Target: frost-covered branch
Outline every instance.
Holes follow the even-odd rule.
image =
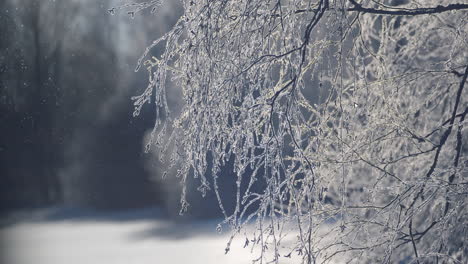
[[[172,30],[151,44],[140,59],[139,66],[146,66],[149,76],[147,90],[135,98],[136,116],[145,103],[156,102],[156,121],[148,147],[155,145],[173,170],[167,173],[179,178],[183,186],[181,200],[182,212],[188,209],[187,192],[189,176],[197,179],[200,193],[214,192],[225,219],[219,226],[230,226],[234,236],[245,233],[247,246],[261,249],[257,261],[279,263],[282,258],[295,258],[304,263],[326,263],[341,260],[376,263],[441,261],[457,263],[467,258],[466,235],[468,222],[467,203],[467,171],[466,119],[468,99],[466,93],[468,43],[467,4],[450,1],[420,1],[288,0],[183,1],[184,13]],[[230,167],[234,170],[235,198],[233,206],[226,205],[219,187],[225,180],[222,171]],[[182,88],[183,108],[173,112],[167,99],[169,81]],[[150,52],[160,46],[164,52],[156,56]],[[245,230],[250,223],[255,227],[254,233]]]

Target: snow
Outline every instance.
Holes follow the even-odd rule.
[[[115,214],[88,215],[80,213],[74,215],[68,212],[66,217],[43,212],[34,216],[22,217],[0,225],[0,262],[6,264],[94,264],[109,263],[116,264],[177,263],[201,263],[205,264],[216,263],[249,263],[253,257],[248,249],[242,248],[244,242],[241,237],[234,241],[229,254],[224,254],[229,234],[217,234],[216,229],[217,220],[176,223],[153,215],[140,212],[131,212]]]

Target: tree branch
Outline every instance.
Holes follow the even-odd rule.
[[[430,169],[426,175],[426,177],[430,177],[434,171],[436,167],[440,153],[449,136],[451,133],[455,119],[457,115],[457,112],[461,97],[468,75],[468,66],[466,66],[465,71],[456,96],[455,104],[449,124],[449,128],[447,130],[443,135],[441,139],[435,155],[433,163]]]
[[[412,231],[412,220],[411,218],[409,225],[409,233],[410,235],[413,248],[416,258],[416,262],[419,264],[420,262],[419,263],[419,258],[417,249],[414,239]]]
[[[435,7],[429,8],[404,9],[393,10],[377,9],[364,7],[360,4],[353,0],[348,0],[355,8],[349,8],[348,11],[354,11],[364,13],[379,14],[383,15],[406,16],[411,16],[431,14],[436,14],[445,12],[450,11],[459,10],[463,10],[468,9],[468,4],[463,4],[459,3],[455,4],[451,4],[444,6],[439,5]]]

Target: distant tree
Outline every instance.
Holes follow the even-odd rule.
[[[43,206],[61,201],[61,193],[59,181],[55,169],[58,165],[60,156],[56,150],[60,147],[58,128],[55,123],[55,117],[60,111],[59,103],[60,93],[58,88],[62,76],[62,51],[64,31],[63,25],[65,8],[63,4],[59,3],[53,4],[38,0],[28,1],[27,5],[21,0],[2,1],[1,15],[2,23],[0,34],[2,44],[0,62],[2,70],[0,76],[0,90],[2,98],[2,114],[0,118],[0,125],[2,129],[2,138],[0,142],[0,158],[5,164],[0,168],[2,181],[0,208],[9,207],[23,207],[27,204],[38,206]],[[52,9],[56,15],[46,17],[45,12]]]
[[[121,38],[118,34],[125,31],[124,18],[118,20],[106,15],[105,0],[57,1],[31,0],[0,0],[0,212],[20,208],[54,206],[58,205],[106,208],[119,208],[138,207],[158,203],[159,187],[149,183],[141,153],[140,138],[134,134],[142,136],[151,122],[130,122],[132,107],[125,101],[131,94],[132,83],[145,81],[132,76],[126,67],[134,55],[129,47],[131,37]],[[125,151],[116,151],[116,145],[129,145]],[[148,31],[150,27],[145,24],[140,27],[140,32]]]
[[[299,0],[186,1],[183,2],[184,12],[172,29],[148,47],[139,61],[137,69],[144,66],[149,72],[149,84],[142,94],[133,98],[137,116],[145,103],[155,102],[156,122],[146,149],[156,145],[182,182],[181,213],[188,209],[186,177],[198,178],[202,195],[209,191],[215,192],[225,219],[221,224],[231,226],[234,236],[244,232],[247,245],[260,248],[259,263],[279,263],[281,259],[299,255],[303,263],[325,263],[339,261],[363,263],[461,263],[468,259],[468,184],[466,131],[468,58],[468,4],[455,1]],[[220,169],[233,158],[237,189],[235,208],[231,211],[224,210],[223,194],[218,191]],[[168,79],[182,87],[184,104],[181,111],[170,111],[166,90]],[[158,7],[160,0],[126,5],[131,15],[148,7]],[[166,47],[162,54],[150,57],[150,51],[159,45]],[[252,221],[256,230],[247,233],[244,227]],[[260,192],[251,190],[260,182],[265,183]]]

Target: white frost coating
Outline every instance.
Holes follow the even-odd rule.
[[[178,176],[184,185],[181,199],[182,211],[187,210],[186,185],[187,177],[197,177],[200,192],[214,191],[226,220],[221,225],[230,225],[233,235],[246,234],[246,246],[261,248],[257,261],[261,263],[287,261],[291,255],[299,255],[303,263],[328,262],[348,260],[357,263],[437,262],[460,263],[467,259],[467,157],[466,132],[467,96],[465,84],[468,72],[467,13],[468,5],[451,1],[409,1],[300,0],[278,1],[254,0],[195,1],[185,0],[183,15],[171,30],[147,49],[138,64],[148,67],[149,85],[142,95],[135,97],[135,116],[152,97],[156,105],[156,121],[149,145],[156,144],[178,169]],[[233,211],[226,211],[218,186],[220,170],[232,158],[236,175],[236,203]],[[166,97],[166,80],[169,75],[183,90],[184,105],[180,114],[171,114]],[[147,58],[148,52],[158,45],[165,45],[161,58]],[[252,220],[257,228],[254,232],[243,232],[244,225]],[[162,140],[169,133],[171,141]]]

